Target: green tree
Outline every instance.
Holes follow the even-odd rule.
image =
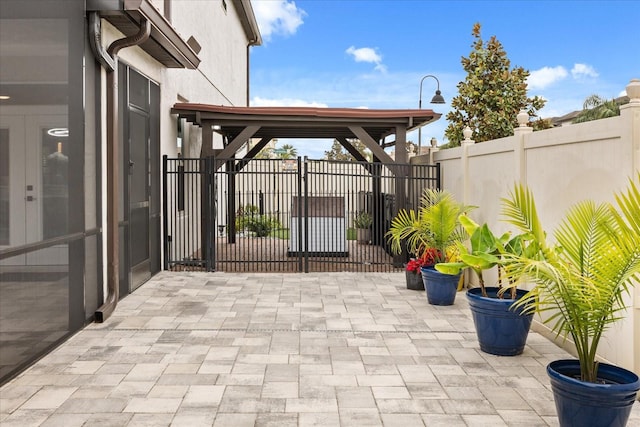
[[[532,98],[527,97],[527,85],[526,80],[530,73],[522,67],[511,68],[511,64],[501,43],[493,36],[485,43],[481,37],[481,25],[477,22],[473,27],[472,34],[475,39],[472,50],[468,58],[463,57],[461,61],[463,68],[467,73],[466,79],[458,84],[458,95],[451,102],[452,110],[445,116],[449,123],[444,135],[449,141],[449,146],[459,146],[463,136],[462,131],[468,125],[473,131],[472,139],[477,142],[481,142],[512,135],[514,128],[518,126],[516,117],[520,110],[525,109],[533,118],[544,105],[546,101],[537,96]]]
[[[607,100],[595,94],[587,97],[583,104],[583,109],[579,114],[571,123],[580,123],[612,117],[620,115],[620,106],[614,99],[610,100]]]
[[[283,144],[281,148],[275,150],[276,152],[276,158],[285,159],[289,159],[296,158],[297,156],[297,149],[293,146],[290,144]]]
[[[334,140],[332,145],[329,151],[325,151],[325,160],[342,161],[355,161],[354,157],[345,149],[338,140]],[[362,142],[358,139],[349,139],[349,141],[367,160],[371,160],[371,153]]]

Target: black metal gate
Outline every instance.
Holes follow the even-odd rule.
[[[392,271],[401,267],[406,258],[391,255],[385,235],[396,212],[401,208],[411,209],[418,206],[424,188],[439,188],[439,166],[297,159],[254,159],[249,161],[233,159],[201,159],[163,158],[164,167],[164,269],[175,270],[229,271],[239,272]]]

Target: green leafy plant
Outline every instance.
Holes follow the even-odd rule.
[[[393,252],[398,254],[402,252],[402,243],[405,242],[408,251],[420,258],[423,253],[430,248],[435,249],[434,263],[450,261],[454,251],[450,249],[455,246],[456,242],[464,241],[467,237],[466,231],[460,224],[459,217],[474,208],[464,205],[456,200],[450,192],[442,190],[425,189],[421,197],[419,209],[415,210],[401,209],[393,219],[389,230],[386,235]]]
[[[357,228],[362,229],[366,229],[370,228],[373,222],[373,220],[372,215],[365,211],[360,211],[354,218],[354,226]]]
[[[257,237],[264,237],[269,236],[272,231],[281,227],[281,225],[279,221],[271,216],[259,214],[259,210],[257,206],[248,204],[250,205],[241,206],[236,213],[236,229],[241,230],[247,230],[253,233]]]
[[[598,363],[596,359],[596,352],[603,333],[611,324],[620,319],[625,308],[624,296],[640,278],[640,193],[637,182],[630,180],[627,190],[615,195],[616,204],[598,203],[588,200],[578,203],[570,209],[554,233],[556,244],[549,243],[537,213],[532,191],[518,184],[508,198],[503,200],[503,214],[508,222],[529,235],[540,250],[537,257],[530,257],[526,254],[511,254],[505,266],[506,275],[514,280],[508,286],[515,286],[520,282],[530,282],[537,285],[515,304],[529,311],[548,314],[544,321],[559,335],[573,338],[581,369],[581,380],[591,382],[597,382]],[[640,173],[635,179],[640,182]]]
[[[511,233],[507,232],[500,236],[496,236],[490,229],[486,223],[481,226],[465,215],[458,218],[461,224],[470,236],[470,250],[461,242],[456,243],[459,253],[459,262],[440,263],[435,266],[436,270],[448,274],[457,274],[464,268],[471,268],[478,278],[481,290],[482,296],[487,297],[486,286],[484,275],[484,271],[498,267],[498,296],[503,299],[506,288],[502,288],[502,270],[510,258],[503,255],[510,254],[526,255],[532,258],[537,255],[537,245],[529,240],[528,234],[521,234],[512,238]],[[510,299],[516,299],[517,287],[510,287]]]

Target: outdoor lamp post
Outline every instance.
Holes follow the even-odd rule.
[[[422,107],[422,90],[423,82],[425,78],[430,77],[435,79],[437,83],[437,89],[431,101],[432,104],[444,104],[445,100],[440,91],[439,86],[439,80],[433,75],[426,75],[421,78],[420,84],[419,105],[419,109],[423,108]],[[422,125],[418,129],[418,156],[421,152],[421,131]]]

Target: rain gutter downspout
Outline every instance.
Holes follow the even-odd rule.
[[[118,51],[124,48],[139,45],[149,38],[151,31],[151,23],[146,19],[142,18],[139,32],[131,36],[116,40],[105,51],[101,42],[101,28],[99,12],[91,12],[89,16],[90,24],[90,43],[94,55],[107,72],[107,98],[106,102],[107,114],[107,225],[107,296],[104,303],[95,313],[95,322],[102,323],[111,315],[115,308],[119,299],[119,263],[118,218],[119,208],[118,203],[119,199],[117,194],[119,173],[118,156],[119,143],[118,138]]]

